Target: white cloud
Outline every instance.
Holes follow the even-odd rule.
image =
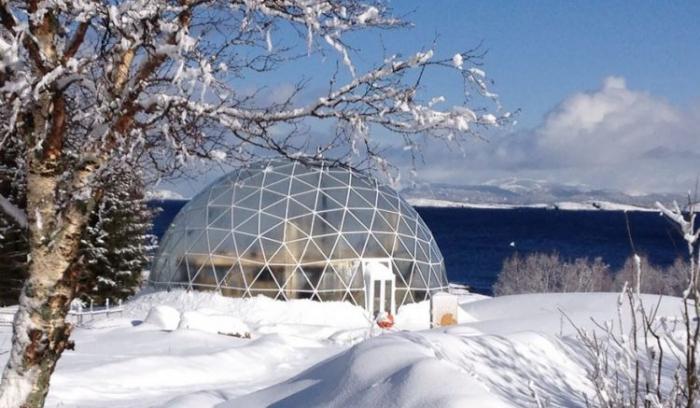
[[[693,187],[700,171],[700,133],[698,128],[700,109],[683,110],[660,98],[646,92],[629,89],[622,77],[607,77],[598,90],[573,94],[562,101],[547,114],[541,125],[534,129],[491,138],[490,143],[472,143],[465,148],[468,152],[465,158],[432,161],[430,157],[440,157],[434,152],[427,153],[431,169],[420,172],[419,176],[435,181],[458,183],[475,183],[494,178],[509,177],[536,178],[559,182],[583,183],[598,188],[611,188],[629,192],[684,191]]]

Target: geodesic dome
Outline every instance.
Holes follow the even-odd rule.
[[[163,237],[149,280],[156,287],[180,287],[217,290],[227,296],[244,297],[262,294],[278,299],[309,298],[316,300],[348,300],[361,306],[365,300],[361,261],[371,258],[389,258],[396,277],[396,301],[397,305],[426,299],[433,292],[447,289],[443,258],[430,231],[416,211],[391,188],[362,173],[328,164],[307,165],[297,161],[271,159],[262,161],[219,178],[207,187],[182,208]]]

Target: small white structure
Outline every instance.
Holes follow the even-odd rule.
[[[434,293],[430,300],[431,318],[431,327],[435,328],[436,327],[450,326],[458,323],[458,300],[457,296],[444,292]]]
[[[396,316],[396,304],[395,300],[396,284],[395,274],[392,270],[392,265],[391,258],[366,258],[360,260],[365,287],[365,308],[372,317],[385,312],[393,316]],[[387,299],[389,304],[387,306]]]

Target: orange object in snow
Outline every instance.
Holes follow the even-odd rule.
[[[386,315],[376,322],[378,326],[383,329],[387,329],[393,327],[394,323],[394,319],[393,315],[389,314]]]

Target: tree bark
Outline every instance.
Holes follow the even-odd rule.
[[[11,355],[4,372],[0,392],[0,406],[42,407],[49,389],[49,379],[62,352],[66,349],[72,349],[73,344],[69,340],[71,325],[65,320],[78,283],[79,266],[76,262],[81,235],[87,224],[87,210],[73,204],[63,211],[57,211],[55,197],[57,175],[31,173],[28,179],[27,193],[28,207],[35,210],[29,217],[30,244],[29,277],[23,288],[20,298],[19,309],[15,317]]]
[[[57,196],[64,169],[62,150],[65,127],[63,103],[60,95],[47,91],[40,98],[27,130],[34,140],[44,140],[42,151],[30,152],[28,156],[27,199],[27,217],[29,248],[28,277],[20,294],[19,307],[13,324],[13,342],[9,360],[4,370],[0,387],[0,407],[42,407],[48,394],[50,378],[63,351],[74,347],[69,338],[72,329],[66,318],[79,281],[79,249],[80,239],[87,224],[92,205],[88,202],[71,198],[61,206]],[[78,167],[73,173],[71,182],[63,186],[75,193],[88,188],[88,181],[95,168],[96,163],[88,163]]]

